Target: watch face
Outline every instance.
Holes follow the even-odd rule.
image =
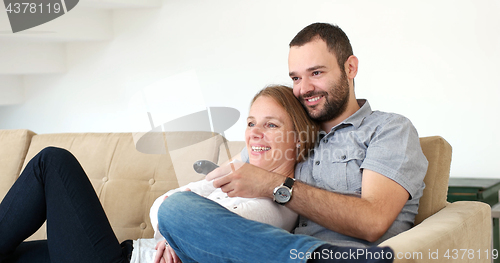
[[[290,190],[285,187],[281,187],[276,191],[275,196],[275,200],[280,203],[285,203],[289,201],[290,199]]]

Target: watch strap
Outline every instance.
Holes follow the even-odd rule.
[[[287,177],[284,183],[282,184],[285,186],[289,188],[290,189],[292,189],[293,185],[294,185],[295,179],[293,178]]]

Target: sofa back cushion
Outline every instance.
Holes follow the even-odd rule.
[[[219,158],[218,163],[219,165],[227,161],[229,158],[228,153],[232,158],[236,155],[240,154],[242,150],[245,146],[246,145],[244,141],[229,141],[220,145],[219,154]]]
[[[429,163],[427,172],[424,181],[426,185],[422,196],[419,205],[418,213],[415,219],[415,226],[428,217],[439,211],[447,205],[447,197],[452,151],[451,145],[443,138],[439,136],[433,136],[431,137],[424,137],[420,138],[420,141],[423,152]]]
[[[27,153],[32,136],[36,134],[28,130],[0,130],[0,201],[1,201],[17,178],[20,172]]]
[[[222,140],[220,135],[215,136],[211,133],[201,132],[172,132],[164,135],[168,138],[166,145],[168,149],[168,141],[181,141],[190,146],[177,149],[171,152],[167,150],[165,154],[151,154],[141,153],[136,149],[132,133],[99,133],[47,134],[34,136],[24,165],[41,150],[48,146],[55,146],[69,150],[78,160],[87,174],[101,202],[116,235],[120,242],[126,239],[149,238],[153,236],[153,230],[150,222],[149,211],[152,204],[156,198],[171,189],[179,187],[179,182],[194,181],[204,178],[195,173],[192,167],[193,163],[200,159],[204,159],[216,162],[218,158],[218,149]],[[39,231],[32,236],[29,240],[46,238],[45,230],[43,226]]]

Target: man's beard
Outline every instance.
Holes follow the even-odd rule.
[[[312,91],[303,95],[299,95],[299,100],[307,111],[311,119],[318,122],[322,122],[331,120],[336,118],[342,114],[346,110],[349,98],[349,85],[348,81],[347,76],[344,71],[340,77],[338,81],[332,83],[328,92],[324,91]],[[314,113],[314,109],[321,105],[318,104],[313,106],[307,106],[303,97],[312,97],[322,95],[325,99],[324,108],[320,111]]]

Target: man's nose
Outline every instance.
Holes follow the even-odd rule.
[[[302,95],[306,94],[314,90],[314,86],[308,78],[303,78],[300,83],[300,91],[299,89],[300,95]]]

